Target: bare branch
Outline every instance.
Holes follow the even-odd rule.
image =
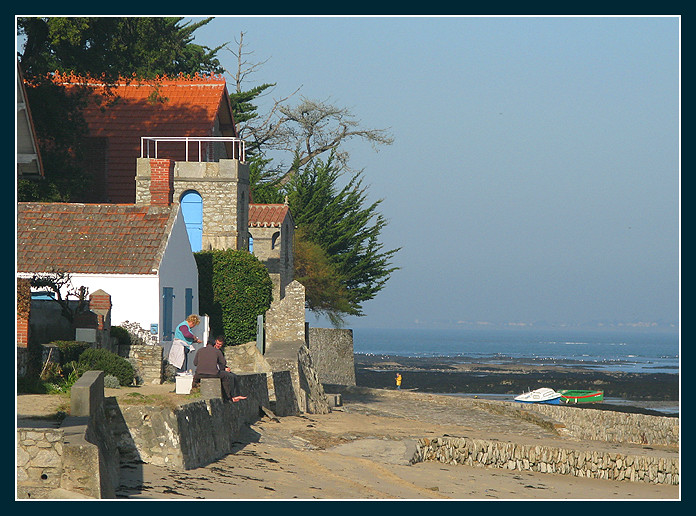
[[[72,280],[69,272],[57,270],[53,270],[48,272],[34,274],[30,279],[30,285],[35,288],[47,288],[55,294],[54,301],[58,303],[61,308],[61,314],[72,323],[76,314],[85,311],[88,307],[89,302],[88,297],[89,292],[88,288],[84,286],[76,287],[72,286]],[[71,298],[75,298],[77,304],[75,307]],[[65,291],[65,297],[62,296]]]

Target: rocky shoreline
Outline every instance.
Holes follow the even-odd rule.
[[[542,387],[550,387],[556,389],[596,389],[605,391],[605,398],[619,398],[629,403],[619,405],[605,402],[592,404],[592,408],[659,415],[677,416],[679,414],[660,412],[649,407],[678,406],[679,394],[679,375],[662,373],[628,373],[603,371],[575,365],[532,365],[523,362],[496,364],[465,362],[460,358],[438,357],[409,357],[355,354],[354,358],[357,385],[372,388],[391,389],[395,387],[394,377],[397,371],[403,375],[402,388],[421,392],[451,394],[484,394],[514,395]]]

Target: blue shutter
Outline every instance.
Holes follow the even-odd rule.
[[[187,317],[193,313],[193,292],[192,288],[186,288],[185,291],[185,309],[186,311],[185,316]]]
[[[193,252],[201,251],[202,247],[202,229],[203,223],[202,202],[202,198],[200,194],[192,189],[184,193],[180,200],[182,213],[188,234],[191,247]]]
[[[163,315],[162,340],[172,340],[173,332],[173,323],[172,319],[173,309],[173,303],[174,295],[172,287],[163,287]]]

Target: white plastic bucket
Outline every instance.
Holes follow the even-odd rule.
[[[193,375],[187,374],[177,374],[176,379],[176,394],[190,394],[192,387]]]

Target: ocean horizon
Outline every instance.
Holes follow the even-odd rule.
[[[633,373],[658,373],[679,374],[679,336],[678,331],[566,329],[399,329],[378,328],[368,329],[358,328],[353,330],[354,353],[369,355],[387,355],[409,357],[436,357],[459,358],[464,362],[496,363],[500,364],[513,362],[537,365],[582,366],[599,370]]]

